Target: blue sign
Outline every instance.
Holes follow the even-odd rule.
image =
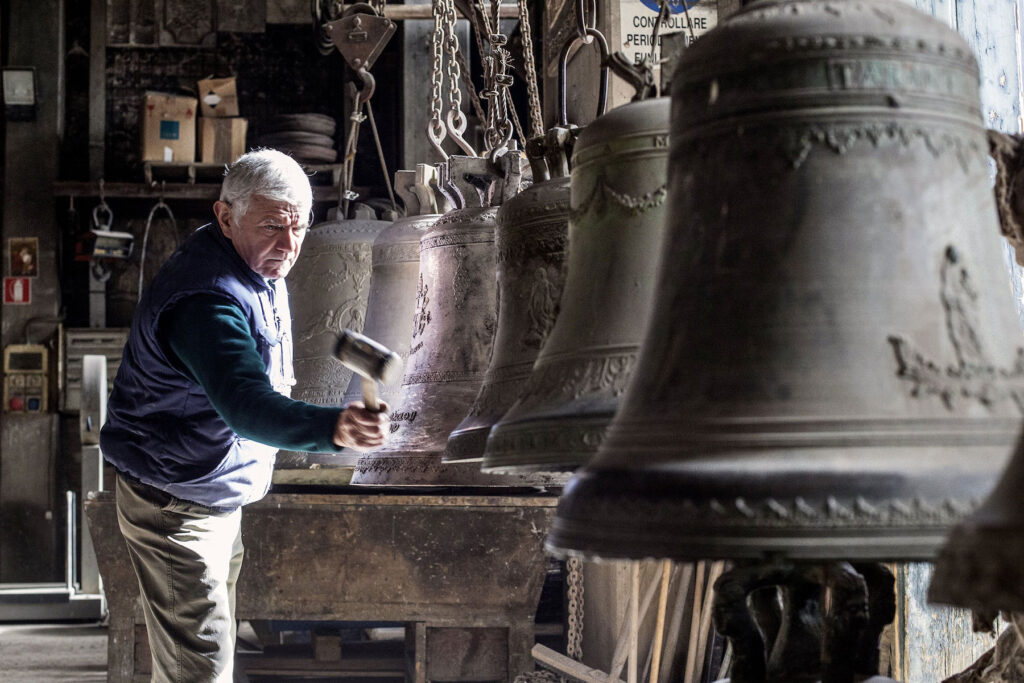
[[[667,4],[670,14],[678,14],[683,12],[687,9],[693,9],[702,0],[668,0]],[[641,0],[642,4],[655,12],[660,12],[660,2],[657,0]]]

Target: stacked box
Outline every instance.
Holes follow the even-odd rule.
[[[197,99],[158,92],[147,92],[143,98],[142,129],[142,147],[141,160],[146,161],[177,162],[191,162],[195,160]]]
[[[235,78],[205,79],[198,82],[201,112],[199,139],[199,151],[200,161],[206,163],[231,163],[244,153],[246,148],[247,119],[238,116],[239,112]]]

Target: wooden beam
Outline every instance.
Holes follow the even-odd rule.
[[[163,187],[162,194],[165,199],[203,200],[216,201],[220,192],[220,184],[167,183]],[[161,190],[142,183],[108,183],[104,183],[104,194],[106,198],[155,199],[161,194]],[[56,197],[99,197],[99,182],[73,181],[61,181],[54,184],[53,192]],[[312,186],[314,202],[329,201],[338,201],[338,188],[334,186]]]
[[[412,20],[432,20],[431,4],[419,5],[408,4],[404,5],[395,5],[389,4],[384,7],[384,16],[395,21]],[[514,4],[502,4],[499,11],[499,17],[503,19],[518,19],[518,7]],[[490,10],[489,5],[486,9],[486,15],[490,17]],[[457,13],[462,18],[467,18],[461,11]]]

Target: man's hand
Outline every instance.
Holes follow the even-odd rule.
[[[376,413],[367,410],[361,401],[353,401],[339,414],[334,433],[333,440],[336,445],[358,451],[366,451],[381,446],[386,439],[389,420],[386,413],[388,407],[386,403],[380,401],[380,412]]]

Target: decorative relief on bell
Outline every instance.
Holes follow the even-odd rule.
[[[573,221],[584,221],[590,213],[603,213],[610,210],[619,210],[629,216],[639,216],[653,209],[663,206],[667,195],[667,185],[664,184],[648,192],[638,196],[623,192],[616,191],[609,183],[603,173],[596,180],[589,194],[581,193],[585,195],[578,203],[578,207],[573,209],[570,215]]]
[[[557,316],[558,299],[561,292],[561,286],[555,284],[546,267],[537,267],[529,293],[529,305],[528,309],[529,325],[522,342],[527,346],[539,349],[554,323]]]
[[[1000,368],[992,363],[981,338],[982,325],[979,319],[978,302],[979,294],[956,249],[950,246],[945,249],[940,275],[941,282],[940,295],[945,317],[947,334],[956,358],[955,364],[944,364],[932,360],[902,336],[892,335],[887,338],[892,346],[898,366],[896,374],[910,385],[910,395],[916,398],[925,395],[936,395],[951,412],[957,399],[976,400],[987,407],[1009,399],[1024,413],[1024,348],[1018,347],[1015,365],[1009,368]]]
[[[419,277],[419,281],[416,298],[416,310],[413,320],[413,331],[412,335],[413,339],[423,334],[430,321],[430,311],[428,307],[430,302],[429,291],[429,285],[424,284],[422,274]],[[419,350],[420,346],[414,346],[410,352],[410,354],[414,353]]]
[[[575,400],[587,395],[596,395],[610,397],[620,397],[625,390],[637,361],[637,354],[634,349],[626,353],[609,352],[590,358],[578,358],[536,367],[521,398],[523,402],[550,402],[562,400]]]

